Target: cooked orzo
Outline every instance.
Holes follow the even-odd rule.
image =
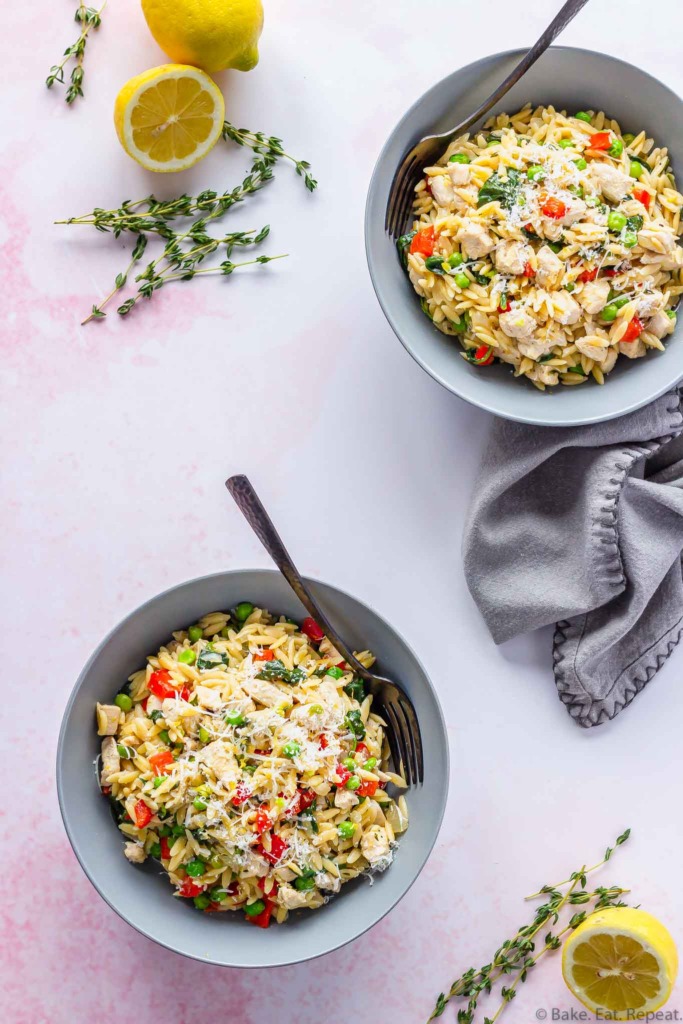
[[[404,796],[390,797],[385,786],[405,788],[405,780],[389,769],[389,750],[380,716],[374,713],[363,683],[346,665],[312,618],[296,623],[243,602],[230,612],[211,613],[187,630],[176,632],[108,705],[97,704],[97,733],[103,736],[99,784],[112,801],[125,841],[124,854],[133,864],[155,857],[167,873],[177,896],[191,899],[202,912],[241,910],[252,923],[267,928],[272,916],[281,924],[293,908],[319,908],[350,879],[387,868],[393,858],[397,835],[407,828],[408,814]],[[357,657],[368,668],[375,658],[366,650]]]
[[[467,361],[484,368],[497,359],[514,367],[514,375],[527,377],[540,389],[557,384],[578,385],[591,378],[601,384],[620,356],[634,359],[664,348],[663,340],[673,331],[682,284],[683,250],[678,244],[683,197],[676,188],[666,149],[658,146],[641,130],[635,137],[601,112],[580,111],[572,116],[549,107],[525,107],[516,114],[495,116],[476,136],[465,135],[451,143],[438,164],[426,168],[416,188],[413,229],[399,240],[400,253],[425,312],[441,331],[458,339]]]

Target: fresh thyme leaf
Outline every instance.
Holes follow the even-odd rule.
[[[46,79],[45,84],[49,90],[56,83],[67,85],[65,77],[68,64],[73,63],[65,95],[66,104],[71,105],[78,97],[83,97],[84,63],[85,53],[89,32],[99,28],[101,23],[101,15],[107,1],[105,0],[100,8],[86,7],[83,2],[79,2],[73,19],[80,25],[80,33],[75,42],[66,48],[60,63],[52,66]]]

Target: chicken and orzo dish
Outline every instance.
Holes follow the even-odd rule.
[[[643,130],[632,136],[602,112],[580,111],[572,116],[549,107],[525,108],[513,115],[502,114],[490,120],[481,133],[454,141],[435,166],[427,167],[416,189],[413,230],[399,240],[399,250],[424,311],[441,331],[460,340],[463,358],[478,366],[488,366],[496,359],[513,366],[515,376],[527,376],[539,389],[558,384],[577,385],[591,378],[602,384],[620,356],[634,359],[664,348],[663,340],[673,331],[682,284],[683,250],[678,244],[683,196],[677,191],[665,148],[658,148]]]
[[[188,898],[202,911],[242,910],[250,922],[266,928],[273,916],[280,924],[294,908],[318,908],[350,878],[385,869],[393,859],[397,835],[408,827],[405,797],[391,798],[386,784],[405,789],[405,780],[388,769],[389,751],[381,718],[373,712],[362,681],[348,668],[312,618],[298,624],[242,601],[231,613],[213,612],[185,631],[180,631],[137,672],[110,705],[97,705],[97,727],[102,739],[100,786],[113,802],[125,842],[124,855],[135,864],[154,857],[168,874],[177,896]],[[369,668],[375,658],[365,650],[357,658]]]

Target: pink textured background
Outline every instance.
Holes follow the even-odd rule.
[[[382,141],[399,115],[427,86],[462,62],[534,39],[560,0],[539,0],[523,9],[500,0],[378,3],[268,0],[260,66],[249,76],[223,75],[229,118],[283,136],[293,153],[310,159],[322,188],[311,198],[286,167],[271,187],[230,217],[235,227],[273,226],[267,250],[292,256],[260,273],[170,287],[130,319],[79,327],[80,320],[126,262],[123,243],[51,221],[155,190],[161,195],[237,183],[248,158],[221,145],[200,167],[179,179],[151,179],[120,151],[110,121],[114,95],[127,77],[164,60],[144,25],[137,0],[112,0],[86,58],[86,99],[71,109],[41,86],[48,68],[73,35],[73,0],[38,0],[30,5],[2,5],[5,78],[3,132],[0,138],[4,517],[3,771],[0,1002],[10,1024],[59,1024],[126,1018],[181,1023],[203,1020],[421,1024],[440,990],[471,963],[481,963],[525,915],[520,896],[596,857],[627,824],[635,835],[604,879],[632,885],[638,900],[681,937],[681,653],[676,654],[630,710],[611,725],[586,734],[575,728],[557,699],[552,682],[548,631],[494,649],[466,593],[459,558],[459,531],[488,421],[425,377],[397,345],[373,298],[363,259],[362,218],[366,183]],[[224,494],[223,479],[235,470],[250,472],[304,570],[337,583],[378,607],[420,653],[441,695],[452,741],[451,799],[440,841],[422,876],[402,904],[364,939],[311,965],[250,973],[201,966],[158,948],[119,920],[95,894],[70,850],[58,815],[53,775],[56,738],[65,701],[84,661],[104,633],[131,608],[173,582],[224,567],[266,565],[265,557]],[[680,90],[683,78],[673,41],[681,27],[678,0],[660,0],[657,19],[634,0],[598,0],[581,15],[564,39],[635,61]],[[511,1023],[532,1021],[538,1008],[572,1007],[555,964],[548,962],[505,1013]],[[680,986],[668,1008],[683,1008]]]

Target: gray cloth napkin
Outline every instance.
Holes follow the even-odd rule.
[[[616,420],[578,428],[543,428],[496,420],[468,513],[463,542],[466,582],[497,644],[549,623],[556,623],[553,646],[554,674],[560,698],[578,724],[587,728],[615,717],[653,677],[679,641],[683,628],[683,417],[679,390],[661,396],[653,404]]]

